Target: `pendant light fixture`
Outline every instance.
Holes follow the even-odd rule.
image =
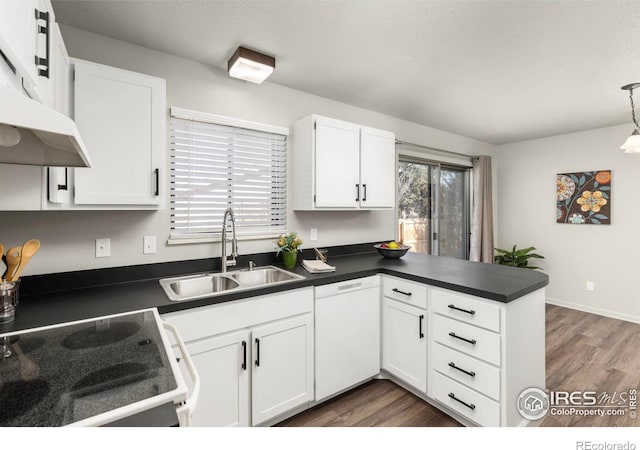
[[[635,111],[635,107],[633,99],[633,90],[638,87],[640,87],[640,83],[633,83],[621,87],[621,89],[630,91],[629,92],[630,101],[632,113],[632,118],[636,128],[621,147],[621,149],[625,150],[625,153],[640,153],[640,126],[636,118]]]
[[[231,77],[242,79],[253,83],[260,84],[275,70],[275,58],[240,46],[228,62],[228,72]]]

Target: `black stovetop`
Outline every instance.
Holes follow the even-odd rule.
[[[11,355],[4,358],[0,354],[0,426],[59,426],[73,423],[162,394],[175,390],[177,386],[164,346],[154,310],[147,310],[116,316],[40,329],[28,330],[7,337]]]

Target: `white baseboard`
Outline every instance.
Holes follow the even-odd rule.
[[[640,317],[597,308],[587,306],[571,302],[547,297],[546,299],[546,303],[594,314],[616,319],[640,324]]]

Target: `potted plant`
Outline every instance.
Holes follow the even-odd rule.
[[[294,268],[297,260],[297,253],[301,244],[303,243],[302,239],[298,237],[296,232],[291,232],[288,234],[282,234],[276,243],[277,247],[276,257],[282,251],[284,266],[287,268]]]
[[[534,253],[530,253],[535,250],[535,247],[530,247],[522,249],[517,249],[515,244],[512,250],[505,250],[497,248],[495,249],[499,254],[494,257],[494,261],[498,264],[531,269],[540,269],[540,267],[534,266],[529,266],[529,258],[535,258],[544,259],[544,256]]]

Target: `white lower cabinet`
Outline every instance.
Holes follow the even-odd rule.
[[[485,426],[520,426],[528,424],[517,410],[518,397],[523,390],[530,387],[545,389],[545,290],[540,289],[508,303],[502,303],[394,277],[383,275],[342,282],[316,288],[311,287],[166,314],[162,317],[179,329],[201,377],[201,390],[192,424],[199,426],[243,426],[268,425],[377,375],[381,368],[397,382],[411,387],[417,394],[466,424]]]
[[[431,318],[429,349],[429,371],[428,396],[471,422],[483,426],[519,426],[527,423],[517,410],[518,395],[528,387],[545,388],[545,303],[544,288],[507,303],[500,303],[469,295],[438,288],[430,288],[430,304]]]
[[[384,297],[382,303],[382,334],[383,338],[382,361],[382,368],[399,379],[425,393],[427,389],[427,351],[426,324],[426,311],[422,309],[402,303],[402,302]]]
[[[290,410],[313,401],[313,355],[313,288],[304,288],[283,293],[226,303],[166,314],[162,317],[177,327],[184,339],[201,378],[201,388],[193,418],[193,426],[254,426],[262,424]]]

